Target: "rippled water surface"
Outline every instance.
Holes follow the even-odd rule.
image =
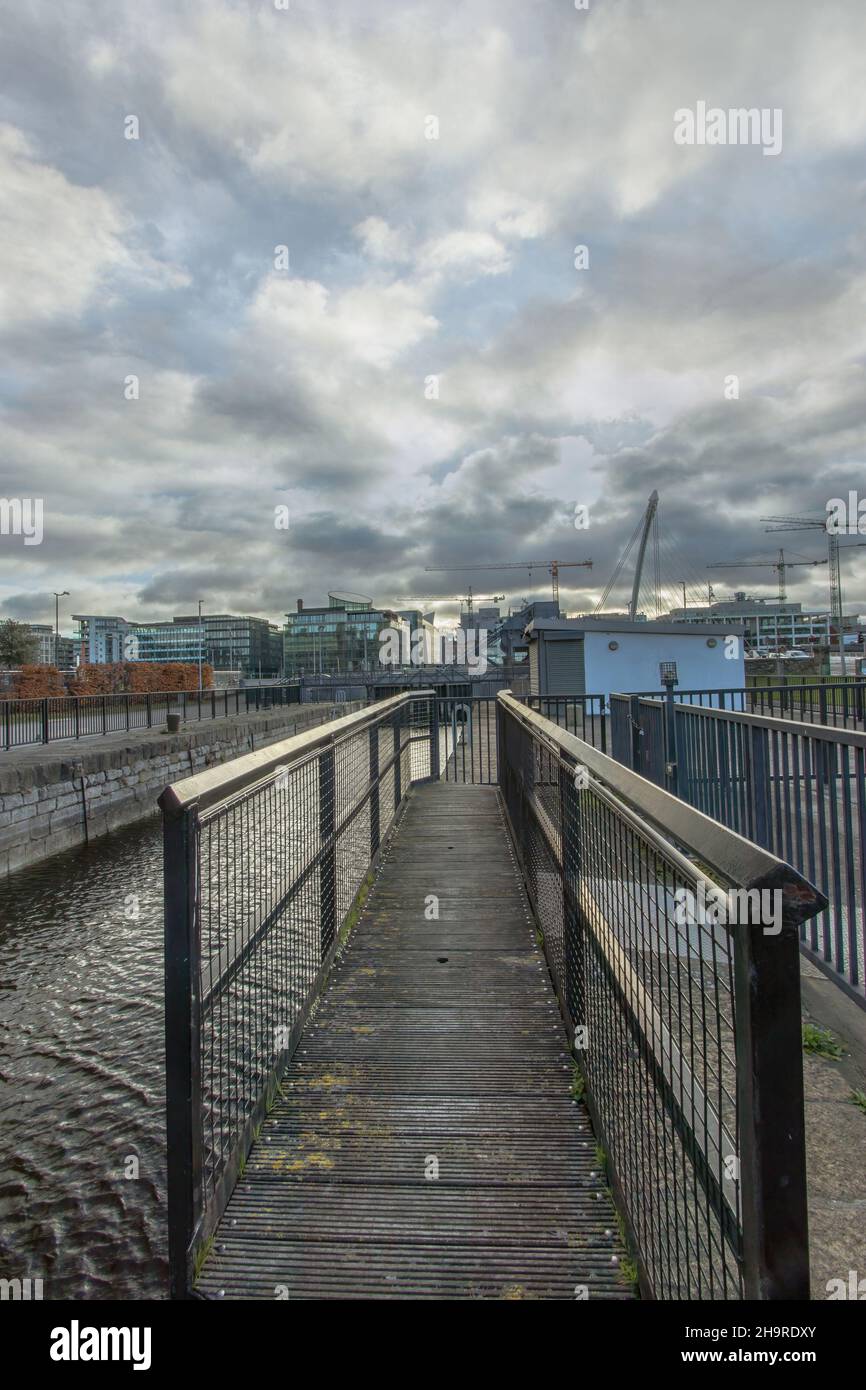
[[[0,883],[0,1277],[43,1278],[45,1298],[163,1298],[166,1279],[164,1137],[161,826],[155,817],[83,847],[57,855]],[[130,1158],[138,1160],[138,1177],[124,1177]]]
[[[0,880],[0,1278],[43,1279],[45,1298],[162,1298],[166,1292],[162,894],[161,823],[158,815]],[[366,846],[362,854],[350,834],[342,850],[353,864],[343,886],[351,899],[369,842],[369,824],[361,819],[355,829]],[[454,750],[443,729],[439,763],[453,767]],[[350,768],[365,779],[367,762]],[[317,824],[313,801],[308,809]]]

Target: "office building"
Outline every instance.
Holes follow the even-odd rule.
[[[197,664],[200,658],[215,669],[237,671],[247,676],[273,676],[281,673],[282,636],[279,628],[264,618],[223,614],[203,614],[200,621],[195,613],[152,623],[130,622],[122,618],[87,615],[73,615],[78,624],[83,661],[96,664],[120,661]]]
[[[551,600],[542,600],[524,605],[510,612],[507,618],[501,618],[499,624],[488,636],[488,660],[505,664],[519,664],[528,660],[528,645],[524,634],[530,622],[560,618],[560,610],[558,602]]]
[[[123,618],[115,616],[87,615],[72,614],[73,620],[78,623],[78,638],[81,662],[85,664],[102,664],[134,659],[130,654],[133,645],[131,636],[133,626]]]
[[[36,639],[37,645],[32,664],[52,665],[61,670],[70,670],[75,666],[79,645],[75,639],[63,636],[55,637],[55,629],[49,624],[40,624],[32,623],[27,625],[30,635]]]
[[[299,598],[295,613],[287,614],[284,632],[284,674],[289,678],[313,674],[343,675],[353,671],[369,671],[379,667],[379,634],[385,627],[408,631],[408,623],[396,610],[373,607],[372,598],[335,592],[330,594],[328,606],[307,608]]]
[[[829,612],[803,612],[800,602],[787,602],[747,595],[744,591],[736,591],[732,599],[694,607],[673,609],[667,616],[667,621],[693,623],[742,623],[747,647],[757,652],[792,648],[807,648],[830,645],[831,619]]]

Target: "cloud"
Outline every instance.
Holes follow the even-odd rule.
[[[100,189],[75,187],[58,170],[39,162],[24,132],[9,125],[0,126],[0,178],[4,191],[0,230],[4,252],[0,265],[0,319],[6,327],[33,320],[43,323],[58,316],[79,314],[112,270],[128,262],[121,238],[123,220],[110,196]]]
[[[427,574],[426,566],[593,557],[594,569],[563,571],[560,587],[571,608],[592,606],[654,487],[659,489],[668,580],[706,578],[709,561],[772,551],[761,516],[822,507],[863,479],[866,270],[862,171],[866,140],[866,9],[856,0],[790,7],[790,0],[732,0],[727,6],[600,0],[587,11],[515,0],[469,0],[466,5],[294,0],[289,11],[220,1],[154,0],[145,24],[133,0],[72,0],[60,10],[22,7],[6,16],[0,170],[7,190],[0,283],[3,494],[45,498],[45,542],[24,552],[0,537],[0,604],[50,622],[53,589],[72,589],[72,609],[164,617],[201,597],[214,609],[282,615],[298,595],[321,600],[333,586],[389,598],[458,592],[471,572]],[[677,147],[672,138],[674,110],[695,103],[783,107],[784,148],[774,161],[752,148]],[[492,592],[548,594],[545,567],[478,574]],[[791,594],[826,606],[826,577],[809,568],[791,571]],[[866,551],[845,557],[848,606],[863,602]],[[771,594],[773,572],[728,573],[734,583]],[[574,532],[574,503],[591,506],[590,532]],[[123,140],[124,117],[139,115],[141,140]],[[274,529],[275,505],[290,505],[290,531]],[[274,247],[286,244],[292,269],[275,270]],[[724,380],[739,377],[739,400],[725,400]],[[589,268],[575,268],[575,246],[589,247]],[[791,545],[814,554],[808,533]]]

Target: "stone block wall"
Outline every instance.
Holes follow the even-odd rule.
[[[158,796],[167,784],[287,737],[359,707],[348,702],[332,709],[326,706],[290,707],[263,714],[214,721],[172,734],[143,731],[105,742],[95,738],[64,751],[62,743],[51,744],[41,751],[27,750],[27,757],[0,759],[0,876],[154,813]]]

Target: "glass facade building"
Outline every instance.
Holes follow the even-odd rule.
[[[262,618],[203,614],[200,623],[197,614],[153,623],[127,622],[124,618],[74,615],[79,627],[83,661],[95,663],[130,661],[197,664],[200,652],[202,661],[217,670],[239,671],[248,676],[273,676],[281,674],[282,634],[277,626]]]
[[[372,600],[355,595],[335,594],[330,594],[328,607],[304,608],[299,599],[297,612],[288,614],[283,636],[284,648],[284,671],[287,678],[312,674],[345,674],[355,671],[374,670],[379,667],[379,634],[385,627],[402,627],[404,622],[394,610],[373,608]]]

